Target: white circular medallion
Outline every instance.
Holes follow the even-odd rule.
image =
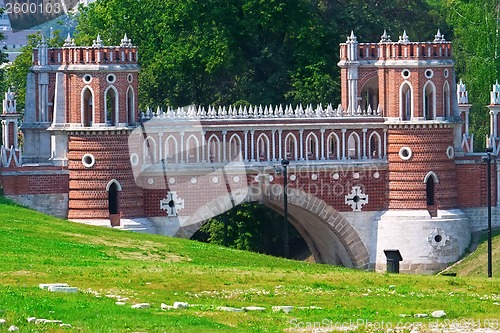
[[[130,156],[130,161],[132,165],[133,166],[137,166],[139,163],[139,157],[137,153],[132,153]]]
[[[192,177],[190,181],[191,181],[192,184],[196,184],[198,180],[197,179],[196,177]]]
[[[446,152],[446,154],[449,159],[453,159],[454,157],[455,152],[454,151],[454,147],[452,146],[448,146]]]
[[[176,179],[172,177],[170,178],[169,179],[169,183],[171,184],[175,184],[176,183]]]
[[[318,179],[318,175],[316,174],[312,174],[311,177],[312,180],[317,180]]]
[[[294,174],[290,175],[290,179],[291,181],[295,181],[296,180],[296,176],[297,175]]]
[[[399,157],[403,160],[409,160],[412,156],[412,150],[408,147],[401,147],[401,149],[399,151]]]
[[[87,168],[91,168],[95,163],[95,159],[93,155],[91,154],[85,154],[82,158],[82,164]]]
[[[355,179],[359,179],[360,178],[360,174],[356,172],[357,173],[353,173],[353,178]]]
[[[236,183],[240,182],[240,177],[238,176],[234,176],[233,179],[234,182]]]
[[[269,175],[269,180],[271,183],[274,179],[275,178],[271,175]]]
[[[374,174],[373,172],[373,177],[377,179],[381,176],[380,175],[379,172],[375,172]]]
[[[211,180],[212,180],[213,183],[218,183],[219,182],[219,178],[217,176],[213,176]]]
[[[148,180],[148,184],[152,185],[153,183],[154,185],[154,179],[153,178],[149,178]]]
[[[338,173],[334,173],[332,176],[332,177],[334,180],[338,180],[340,177]]]

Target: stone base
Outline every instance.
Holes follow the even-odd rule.
[[[468,217],[460,210],[437,210],[436,217],[432,217],[427,210],[392,210],[382,213],[374,226],[377,234],[375,250],[376,254],[375,271],[386,271],[387,262],[383,250],[388,249],[398,249],[404,259],[400,264],[400,273],[431,274],[443,269],[449,264],[458,260],[469,246],[471,238],[471,232]]]

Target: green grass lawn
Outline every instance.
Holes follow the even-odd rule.
[[[476,325],[492,327],[488,321],[495,320],[498,325],[500,295],[499,280],[473,277],[389,275],[293,261],[185,240],[88,226],[60,220],[20,207],[0,198],[0,317],[8,322],[0,326],[0,332],[6,332],[10,325],[18,326],[21,332],[311,332],[310,327],[335,328],[336,323],[361,324],[355,332],[375,331],[382,325],[433,325],[437,319],[415,318],[415,314],[444,310],[448,315],[438,320],[442,324],[472,319]],[[39,289],[37,284],[63,282],[80,289],[76,294],[54,293]],[[217,310],[217,306],[261,306],[267,309],[262,312],[226,312]],[[28,317],[62,320],[73,328],[60,328],[54,324],[35,324],[26,322]],[[161,303],[172,305],[176,300],[196,305],[187,309],[161,310]],[[271,306],[291,305],[296,307],[291,313],[273,312]],[[132,309],[130,305],[145,302],[152,304],[150,309]],[[118,296],[129,298],[124,306],[115,305]],[[322,309],[297,309],[312,306]]]

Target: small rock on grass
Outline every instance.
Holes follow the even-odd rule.
[[[174,302],[173,307],[176,309],[183,309],[188,307],[190,305],[186,302]]]
[[[20,329],[16,326],[13,325],[9,327],[8,332],[20,331],[18,330]]]
[[[164,304],[166,303],[161,303],[161,309],[165,310],[169,310],[174,309],[174,307],[170,305]]]
[[[263,311],[267,310],[263,307],[251,306],[247,306],[249,307],[243,307],[242,309],[245,311]]]
[[[127,305],[125,304],[127,303],[118,301],[114,303],[116,304],[114,305],[122,306]]]
[[[221,306],[217,307],[218,312],[219,311],[232,312],[241,312],[242,310],[241,308],[237,308],[224,306]]]
[[[0,319],[0,325],[2,325],[6,323],[6,320],[4,319]]]
[[[415,314],[414,317],[417,318],[424,318],[428,317],[428,314]]]
[[[34,323],[35,322],[37,318],[35,317],[28,317],[27,320],[28,323]]]
[[[294,308],[293,306],[273,306],[272,308],[273,312],[281,312],[287,313],[291,312]]]
[[[446,316],[446,314],[444,310],[437,310],[433,312],[432,311],[431,316],[434,318],[440,318]]]
[[[136,309],[141,309],[150,308],[150,304],[148,303],[137,303],[139,304],[135,304],[131,306],[131,308]]]
[[[72,328],[72,325],[71,324],[67,324],[63,323],[59,325],[61,328]]]

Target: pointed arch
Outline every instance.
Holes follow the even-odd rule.
[[[409,81],[405,81],[401,84],[399,92],[400,118],[402,120],[410,120],[413,116],[413,109],[414,105],[413,100],[413,88]]]
[[[435,184],[439,183],[439,181],[438,177],[436,173],[432,171],[429,171],[424,178],[424,182],[426,186],[426,202],[428,206],[432,206],[435,205]]]
[[[81,124],[85,127],[89,127],[93,125],[95,117],[94,104],[94,92],[91,87],[87,85],[82,89],[81,94]]]
[[[450,87],[448,82],[446,80],[443,86],[443,116],[447,118],[445,119],[450,119],[451,115],[451,106]]]
[[[257,141],[257,161],[261,162],[262,161],[270,161],[270,142],[268,136],[264,133],[262,133],[258,136]]]
[[[153,164],[157,163],[156,142],[151,136],[149,136],[144,140],[143,145],[143,163],[146,164]]]
[[[127,120],[129,125],[133,125],[134,124],[136,120],[135,119],[136,116],[135,111],[135,97],[134,90],[132,86],[129,86],[127,90],[126,97],[126,102]]]
[[[113,126],[117,126],[119,122],[119,115],[118,92],[115,87],[111,85],[105,90],[104,97],[104,118],[107,125]]]
[[[209,138],[207,142],[208,151],[207,152],[208,156],[207,154],[208,161],[212,162],[213,163],[220,163],[221,161],[221,146],[220,139],[214,134],[212,134]]]
[[[381,137],[379,133],[375,131],[373,131],[370,135],[368,141],[369,145],[368,148],[368,158],[372,159],[373,158],[379,159],[382,158],[382,142]]]
[[[376,75],[366,81],[363,86],[361,90],[361,106],[362,110],[368,110],[370,107],[373,111],[377,110],[378,104],[379,104],[378,99],[379,91],[378,80],[378,76]]]
[[[186,163],[199,163],[200,161],[200,143],[198,138],[193,134],[192,134],[190,135],[189,135],[186,141]]]
[[[429,80],[426,83],[423,88],[423,118],[426,120],[432,120],[436,118],[436,88],[433,82]]]
[[[169,135],[165,141],[165,152],[164,157],[167,163],[171,164],[180,162],[178,160],[179,151],[178,142],[176,138],[172,135]]]
[[[348,159],[360,159],[360,139],[359,135],[355,132],[352,132],[348,137]]]
[[[234,133],[230,138],[229,141],[229,161],[232,161],[237,160],[238,162],[242,162],[243,160],[241,152],[241,148],[242,144],[241,143],[241,139],[238,134]]]
[[[289,160],[298,160],[298,154],[297,139],[294,133],[288,133],[285,137],[285,158]]]
[[[119,212],[119,194],[118,192],[122,191],[122,187],[119,182],[115,179],[111,179],[113,180],[109,181],[106,187],[106,190],[108,194],[108,210],[110,215],[118,214]]]
[[[318,138],[314,132],[310,132],[306,137],[306,148],[305,146],[306,155],[305,153],[306,160],[319,160],[319,142]]]
[[[435,183],[439,183],[439,179],[437,175],[434,171],[429,171],[424,178],[424,182],[425,184],[430,177],[432,177],[433,178]]]
[[[327,138],[327,159],[331,160],[336,159],[340,159],[340,140],[338,136],[335,132],[331,132]]]

